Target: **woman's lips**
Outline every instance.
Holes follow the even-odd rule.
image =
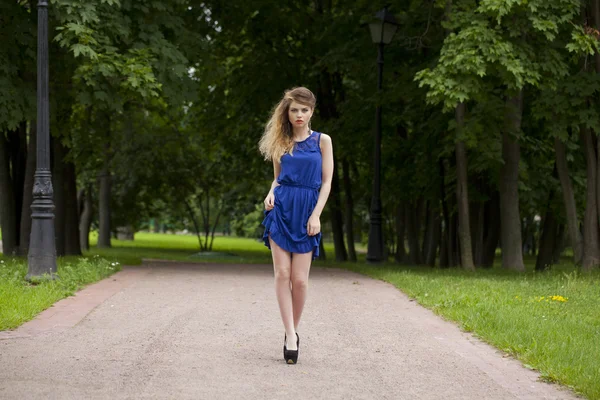
[[[302,123],[304,121],[301,120],[297,120],[294,122],[298,123]]]

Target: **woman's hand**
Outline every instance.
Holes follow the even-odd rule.
[[[273,209],[274,208],[274,204],[275,198],[273,191],[270,191],[269,193],[264,200],[265,210],[269,211]]]
[[[321,227],[320,220],[319,216],[313,215],[311,215],[308,221],[307,226],[307,232],[309,236],[314,236],[321,232]]]

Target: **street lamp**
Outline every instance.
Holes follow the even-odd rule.
[[[367,261],[375,263],[380,262],[384,260],[384,247],[382,229],[382,208],[380,195],[381,187],[381,103],[380,105],[382,87],[383,55],[384,45],[390,43],[397,29],[398,25],[393,15],[388,11],[386,7],[375,14],[375,20],[369,24],[372,39],[374,43],[378,45],[378,56],[377,60],[378,68],[378,84],[377,86],[379,97],[376,109],[376,127],[375,138],[373,190],[370,211],[370,224],[368,244]]]
[[[28,259],[28,273],[26,279],[30,280],[48,273],[54,279],[56,270],[56,259],[53,192],[50,169],[49,144],[49,82],[48,27],[48,0],[39,0],[37,6],[38,11],[37,98],[37,150],[36,169],[34,177],[32,212],[32,221]]]

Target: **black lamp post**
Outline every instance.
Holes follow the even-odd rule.
[[[54,278],[56,270],[56,259],[53,192],[50,169],[49,144],[49,84],[48,23],[48,0],[38,0],[38,38],[37,73],[37,162],[34,178],[32,212],[32,221],[28,259],[28,272],[26,280],[48,274]]]
[[[373,190],[370,211],[370,224],[368,244],[367,261],[374,263],[384,261],[384,247],[382,229],[382,208],[380,195],[381,187],[381,105],[379,100],[376,109],[376,124],[375,141]],[[384,45],[390,43],[397,29],[398,25],[393,15],[385,8],[376,13],[376,20],[369,24],[372,39],[374,43],[378,45],[378,56],[377,60],[378,66],[378,93],[381,94],[382,88],[383,56]]]

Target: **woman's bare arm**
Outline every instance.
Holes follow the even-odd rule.
[[[281,166],[279,162],[273,159],[274,175],[274,179],[272,183],[271,187],[264,201],[265,209],[268,211],[274,208],[274,202],[275,200],[274,195],[274,191],[275,187],[279,186],[277,179],[281,170]]]
[[[274,178],[274,179],[271,186],[270,193],[272,193],[275,187],[279,186],[277,179],[280,173],[281,169],[281,165],[279,161],[275,160],[273,160]]]
[[[321,232],[320,216],[326,203],[328,197],[330,193],[334,167],[332,143],[331,137],[322,133],[320,143],[322,155],[322,182],[321,187],[316,205],[307,223],[307,234],[310,236],[314,236]]]
[[[320,217],[329,195],[330,194],[332,178],[334,169],[333,150],[331,137],[322,133],[320,143],[322,154],[322,182],[317,203],[312,214]]]

